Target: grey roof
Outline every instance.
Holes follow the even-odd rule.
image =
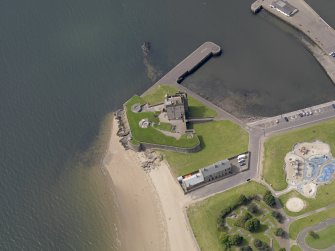
[[[169,120],[178,120],[184,118],[185,114],[185,106],[184,102],[187,102],[186,98],[187,98],[186,94],[184,93],[176,93],[176,95],[172,96],[166,95],[164,102],[164,104],[167,114]]]
[[[183,180],[184,185],[185,183],[186,188],[190,188],[188,187],[193,186],[198,184],[204,181],[204,178],[202,173],[201,172],[197,172],[199,173],[193,174],[193,175],[188,177],[184,179]]]
[[[290,16],[297,12],[298,10],[293,6],[291,4],[284,0],[277,0],[273,2],[271,6],[282,12],[288,16]]]
[[[169,120],[181,119],[183,118],[185,113],[184,106],[182,105],[177,105],[179,106],[166,107],[167,115]]]
[[[230,168],[231,168],[231,164],[228,159],[225,159],[208,166],[204,168],[200,169],[200,173],[201,171],[203,175],[205,177],[211,176],[209,175],[214,175],[219,172],[224,171]]]

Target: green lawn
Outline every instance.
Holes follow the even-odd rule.
[[[201,144],[202,150],[198,152],[188,154],[164,151],[163,152],[172,169],[174,174],[177,176],[192,172],[208,165],[238,154],[247,151],[248,147],[248,133],[237,125],[229,121],[214,121],[209,123],[194,124],[194,128],[200,140]]]
[[[292,150],[294,145],[299,142],[312,142],[316,140],[320,140],[324,142],[329,144],[334,155],[335,153],[335,120],[331,120],[326,122],[300,129],[295,130],[277,135],[270,138],[265,142],[264,147],[263,174],[264,178],[266,182],[272,185],[273,189],[279,191],[285,189],[287,186],[284,169],[284,158],[287,153]]]
[[[306,244],[315,249],[325,249],[334,245],[335,245],[335,237],[334,239],[335,231],[335,225],[331,225],[317,232],[318,238],[314,238],[309,235],[307,235],[305,240]]]
[[[148,91],[144,93],[143,98],[145,101],[151,105],[159,104],[164,102],[164,98],[166,94],[170,94],[170,95],[174,94],[179,91],[179,89],[173,86],[169,85],[158,85],[154,87],[148,90]]]
[[[159,124],[155,125],[155,128],[165,131],[166,131],[170,132],[172,128],[172,125],[170,123],[160,122]]]
[[[300,247],[296,245],[291,246],[291,249],[289,250],[294,251],[302,251]]]
[[[297,220],[290,224],[289,228],[289,232],[290,238],[294,240],[296,239],[299,232],[308,227],[317,224],[326,220],[330,218],[334,218],[335,216],[335,208],[332,208],[309,216],[301,219]]]
[[[219,194],[213,196],[207,199],[197,203],[193,205],[188,208],[187,212],[192,229],[195,236],[199,245],[201,250],[206,251],[219,251],[223,250],[223,247],[219,240],[219,232],[217,228],[217,219],[219,215],[221,210],[235,203],[235,202],[242,193],[247,196],[259,194],[262,195],[265,193],[266,189],[264,186],[255,182],[249,182],[249,183],[242,185]],[[259,238],[268,241],[268,237],[265,236],[263,232],[258,232],[260,233],[253,234],[252,238]],[[276,247],[279,247],[278,243],[275,242]],[[228,218],[227,220],[233,220]],[[239,209],[235,211],[242,210]],[[264,210],[263,208],[260,209]]]
[[[279,197],[279,199],[281,202],[283,206],[284,206],[289,198],[294,197],[298,197],[304,200],[306,204],[306,207],[301,211],[297,213],[291,212],[286,209],[286,207],[284,207],[285,212],[289,215],[291,216],[295,216],[303,214],[326,206],[335,203],[335,182],[331,182],[330,184],[324,185],[321,186],[317,188],[317,194],[315,198],[307,198],[303,196],[299,193],[295,191],[292,191]]]
[[[130,126],[133,138],[133,142],[141,142],[173,146],[184,148],[187,148],[195,146],[199,143],[199,139],[195,134],[193,138],[188,139],[186,135],[183,135],[178,141],[176,138],[167,136],[150,126],[147,128],[142,128],[139,126],[139,122],[141,119],[148,118],[149,121],[158,123],[159,119],[153,115],[155,113],[147,112],[135,113],[131,111],[131,106],[137,103],[144,104],[145,102],[141,97],[137,96],[133,96],[126,104],[127,114],[128,121]]]
[[[179,91],[179,89],[173,86],[167,85],[157,85],[157,86],[151,89],[147,92],[144,94],[143,98],[146,102],[152,105],[162,103],[166,94],[170,94],[170,95],[174,94]],[[211,109],[206,106],[201,102],[189,95],[188,97],[188,101],[190,113],[190,116],[195,118],[208,117],[216,117],[217,115],[216,111],[215,111]]]

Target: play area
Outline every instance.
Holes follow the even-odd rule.
[[[332,180],[335,169],[335,160],[332,155],[330,149],[329,145],[324,143],[320,141],[316,141],[311,143],[305,142],[296,144],[291,152],[287,153],[285,157],[285,164],[286,178],[288,185],[295,188],[299,192],[303,195],[307,197],[315,197],[318,186],[329,182]]]

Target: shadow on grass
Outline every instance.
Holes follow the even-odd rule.
[[[206,113],[208,109],[207,107],[203,106],[191,106],[189,107],[191,118],[194,118],[205,117]]]

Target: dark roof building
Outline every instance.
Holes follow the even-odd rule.
[[[188,114],[188,105],[187,94],[182,92],[179,92],[174,95],[166,95],[165,98],[164,103],[164,107],[166,111],[168,119],[169,120],[185,120],[185,118]]]
[[[291,16],[298,12],[298,9],[291,5],[291,4],[284,0],[277,0],[271,3],[270,7],[275,9],[283,14],[287,16]]]
[[[205,182],[209,181],[231,174],[231,164],[229,160],[227,159],[225,159],[217,162],[211,165],[204,168],[200,169],[200,171],[203,175],[204,179]]]

